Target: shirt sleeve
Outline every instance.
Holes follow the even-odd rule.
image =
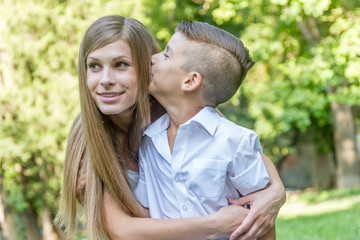
[[[237,150],[232,161],[232,166],[229,172],[230,181],[239,192],[244,196],[248,194],[259,190],[264,188],[268,183],[270,179],[264,163],[262,157],[262,148],[259,141],[258,136],[251,130],[242,140],[238,146]]]
[[[134,193],[136,197],[140,204],[142,204],[144,207],[149,208],[148,198],[147,194],[146,183],[145,173],[144,171],[146,162],[143,158],[143,154],[142,147],[140,147],[139,152],[139,175],[140,175],[138,184],[134,191]]]

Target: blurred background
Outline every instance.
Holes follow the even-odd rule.
[[[147,27],[163,48],[173,33],[176,26],[180,20],[204,21],[228,31],[242,40],[257,63],[249,73],[244,84],[230,101],[220,106],[220,110],[231,120],[257,132],[263,145],[264,151],[276,165],[287,190],[288,200],[280,212],[277,222],[277,239],[360,239],[360,82],[360,0],[145,0],[0,0],[0,239],[15,239],[44,240],[64,239],[62,231],[54,228],[53,223],[62,177],[62,166],[67,135],[73,120],[80,111],[77,81],[77,55],[81,39],[88,26],[99,17],[110,14],[118,14],[138,19]],[[87,239],[79,233],[78,239]]]

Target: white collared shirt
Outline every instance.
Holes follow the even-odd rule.
[[[257,136],[253,131],[237,125],[221,116],[211,107],[205,107],[191,119],[179,127],[173,149],[173,154],[171,154],[166,131],[170,122],[169,116],[165,114],[146,129],[139,151],[140,163],[140,179],[137,187],[134,192],[139,202],[150,209],[151,218],[176,218],[204,216],[215,212],[220,208],[228,205],[226,197],[236,198],[264,188],[270,180],[262,158],[262,148]]]

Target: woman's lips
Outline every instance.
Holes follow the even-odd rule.
[[[100,97],[101,101],[106,102],[113,102],[119,100],[121,96],[124,93],[120,92],[105,92],[103,93],[98,93],[99,97]]]

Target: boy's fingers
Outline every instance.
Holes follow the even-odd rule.
[[[243,206],[244,205],[248,204],[249,202],[247,198],[245,197],[240,198],[236,199],[230,198],[228,197],[227,199],[229,204],[232,205],[230,204],[235,204]]]

